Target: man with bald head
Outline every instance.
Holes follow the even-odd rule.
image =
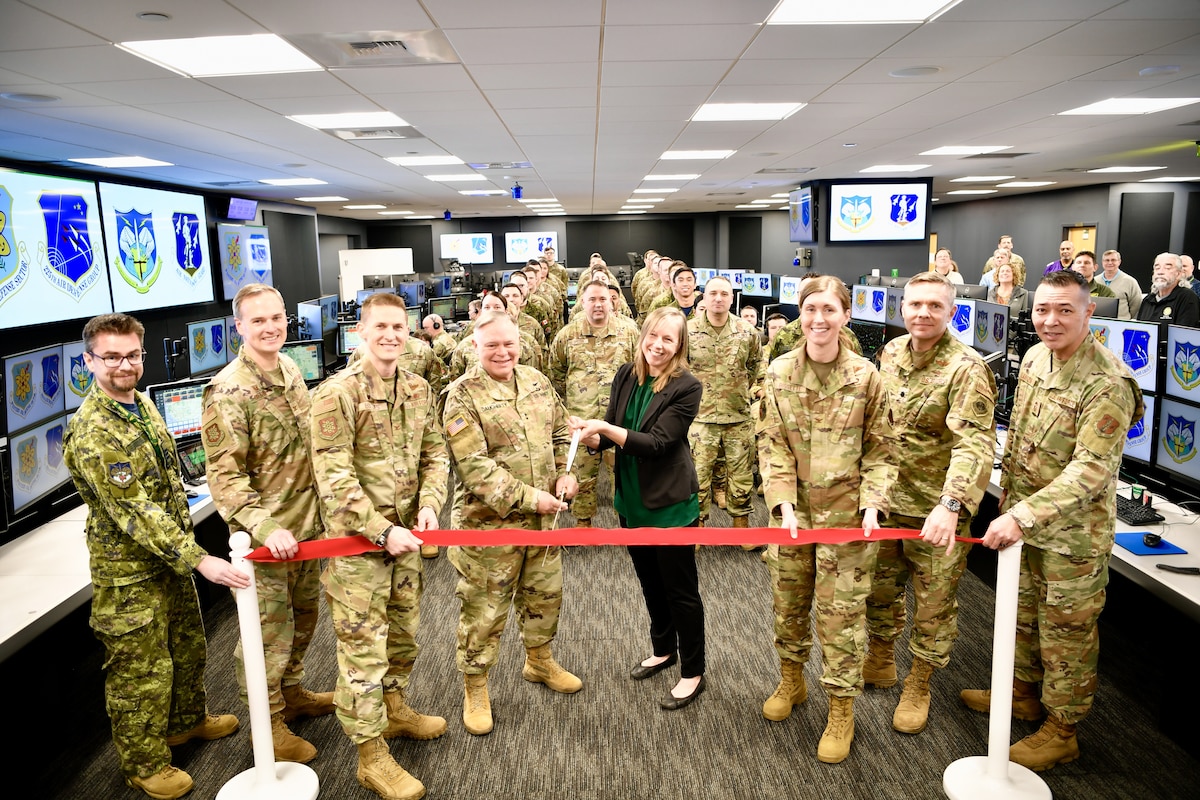
[[[1060,242],[1059,251],[1060,256],[1058,260],[1050,262],[1044,269],[1044,274],[1048,274],[1055,271],[1069,269],[1074,258],[1075,249],[1073,243],[1067,240]]]
[[[1143,299],[1137,315],[1138,320],[1157,322],[1165,322],[1194,327],[1200,324],[1200,298],[1189,289],[1180,285],[1183,269],[1179,256],[1171,253],[1161,253],[1156,257],[1153,268],[1151,290]]]
[[[449,359],[457,343],[454,337],[446,331],[444,319],[438,314],[429,314],[422,320],[422,329],[429,335],[434,354],[448,366]]]

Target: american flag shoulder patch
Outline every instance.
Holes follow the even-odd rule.
[[[468,423],[464,416],[460,414],[447,423],[446,428],[446,432],[447,436],[454,436],[466,428]]]

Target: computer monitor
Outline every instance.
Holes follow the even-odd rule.
[[[323,335],[322,308],[319,299],[297,303],[298,333],[300,339],[317,339]]]
[[[1171,324],[1166,326],[1167,336],[1166,362],[1163,389],[1165,396],[1200,404],[1200,329]]]
[[[1143,392],[1157,393],[1159,323],[1099,318],[1094,315],[1089,324],[1091,331],[1097,340],[1118,356],[1129,368]],[[1116,298],[1094,298],[1101,300],[1113,300]]]
[[[363,275],[362,282],[364,289],[369,289],[390,288],[392,285],[392,276],[389,274],[373,274],[371,275]]]
[[[191,322],[187,323],[187,339],[190,375],[196,376],[217,371],[228,362],[226,322],[224,318],[211,319]]]
[[[357,305],[361,306],[369,296],[379,293],[396,293],[393,287],[377,287],[375,288],[369,288],[356,291],[356,301]]]
[[[852,300],[851,305],[851,318],[858,321],[885,322],[887,297],[886,287],[856,285],[851,287]]]
[[[449,275],[439,275],[426,279],[427,290],[426,295],[431,298],[443,298],[448,297],[452,293],[453,277]]]
[[[337,345],[338,356],[348,356],[356,350],[361,344],[361,338],[358,328],[358,322],[340,322],[338,326]]]
[[[957,297],[982,300],[986,300],[988,293],[988,287],[982,285],[972,284],[956,284],[954,288]]]
[[[458,319],[466,319],[469,315],[469,307],[470,303],[474,298],[473,294],[466,293],[454,294],[455,308],[455,314]]]
[[[311,384],[320,382],[324,377],[325,365],[323,343],[322,339],[290,341],[284,344],[279,352],[283,355],[287,355],[298,367],[306,383]]]
[[[203,391],[209,382],[209,378],[195,378],[171,383],[152,385],[147,388],[148,395],[166,424],[168,430],[176,442],[192,437],[198,437],[201,431],[201,419],[203,407]]]
[[[860,276],[859,283],[863,285],[878,286],[883,285],[881,276],[877,275],[864,275]]]
[[[1156,407],[1156,399],[1155,395],[1143,394],[1143,401],[1146,409],[1143,418],[1132,426],[1127,435],[1123,456],[1141,466],[1148,466],[1153,461],[1155,438],[1154,433],[1157,421],[1155,413]]]
[[[335,294],[320,296],[319,301],[321,308],[321,335],[333,333],[337,330],[337,321],[339,302],[339,297]]]
[[[787,318],[789,322],[796,320],[799,315],[799,309],[796,304],[780,303],[772,303],[770,304],[764,304],[761,310],[761,316],[764,321],[773,314],[778,313],[783,315]]]
[[[567,297],[570,301],[577,297],[578,287],[578,281],[572,280],[567,283]]]
[[[95,384],[94,376],[85,364],[84,353],[86,346],[82,339],[62,344],[63,354],[62,366],[65,390],[64,394],[65,410],[71,412],[79,408],[83,400]]]
[[[858,339],[865,358],[873,360],[878,352],[884,345],[886,337],[886,333],[884,324],[877,322],[860,321],[852,320],[848,326]]]
[[[1196,458],[1197,450],[1197,424],[1200,420],[1200,407],[1163,396],[1158,403],[1158,426],[1153,457],[1153,465],[1173,479],[1179,480],[1194,491],[1200,488],[1200,458]]]
[[[453,320],[455,311],[455,301],[453,297],[439,297],[428,300],[428,314],[440,316],[445,323]]]
[[[895,288],[905,286],[912,276],[888,276],[886,277],[881,277],[880,284],[882,286]]]
[[[51,418],[61,415],[65,410],[63,371],[63,345],[57,344],[52,346],[7,356],[2,359],[7,429],[10,433],[37,425]]]
[[[423,308],[419,307],[416,308],[410,307],[406,309],[410,333],[414,333],[420,329],[423,317]]]
[[[1117,318],[1119,306],[1119,299],[1114,297],[1091,297],[1092,301],[1097,305],[1093,313],[1093,317],[1097,317],[1113,319]]]
[[[424,282],[405,282],[398,284],[395,288],[397,293],[405,299],[405,304],[410,308],[418,308],[423,306],[425,302],[425,286]]]
[[[71,479],[63,455],[63,444],[68,416],[63,412],[35,426],[9,436],[7,469],[10,480],[9,492],[11,520],[31,510],[35,504],[70,483]]]
[[[226,329],[226,349],[228,362],[234,361],[239,353],[243,343],[243,339],[236,326],[236,318],[232,316],[225,317]]]

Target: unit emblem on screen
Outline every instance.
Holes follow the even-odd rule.
[[[161,271],[162,261],[158,255],[152,216],[130,208],[130,210],[116,213],[119,255],[114,259],[114,264],[124,281],[140,294],[146,294],[157,280]]]
[[[975,333],[978,340],[985,341],[989,333],[989,312],[977,308],[976,329]]]
[[[1195,421],[1178,416],[1169,414],[1166,429],[1163,436],[1162,443],[1173,460],[1178,463],[1183,463],[1194,457],[1196,453],[1195,444]]]
[[[1007,316],[1002,313],[993,313],[992,337],[995,344],[1000,344],[1004,342],[1007,331]]]
[[[22,252],[19,258],[14,253],[16,240],[12,235],[12,229],[9,221],[12,217],[12,197],[4,186],[0,184],[0,305],[2,305],[22,287],[29,277],[29,261],[26,253]]]
[[[229,350],[232,355],[239,354],[243,340],[239,332],[237,332],[236,327],[230,327],[228,333],[228,344]]]
[[[846,197],[839,210],[840,222],[842,226],[853,232],[857,232],[863,230],[871,223],[873,215],[872,208],[872,200],[870,196],[857,195]]]
[[[39,253],[43,274],[49,283],[78,300],[100,277],[99,267],[94,262],[87,217],[88,209],[87,201],[79,195],[47,192],[40,195],[39,200],[44,220],[47,246],[45,256]]]
[[[68,385],[71,391],[79,397],[84,397],[90,390],[94,382],[94,377],[86,366],[82,352],[81,355],[70,357],[70,369]]]
[[[64,443],[64,429],[62,425],[54,425],[47,430],[45,435],[46,441],[47,463],[52,470],[57,470],[62,463],[63,459]]]
[[[956,304],[955,312],[952,321],[952,325],[955,330],[960,333],[967,331],[970,325],[971,309],[969,305],[965,304]]]
[[[1123,332],[1123,359],[1127,365],[1135,374],[1152,364],[1149,353],[1150,345],[1150,333],[1145,331],[1128,329]]]
[[[18,457],[17,462],[17,470],[15,478],[19,486],[26,490],[31,489],[41,468],[37,458],[36,444],[37,440],[36,434],[19,441],[15,446]]]
[[[224,324],[223,321],[219,324],[215,324],[210,327],[211,335],[211,346],[213,353],[219,355],[223,353],[224,349]]]
[[[891,209],[890,214],[891,221],[902,227],[914,222],[917,218],[919,210],[918,203],[918,196],[914,194],[895,194],[890,196]]]
[[[1107,347],[1109,338],[1109,328],[1105,325],[1091,325],[1090,329],[1097,342],[1101,345]]]
[[[60,355],[56,353],[43,357],[41,365],[43,375],[41,390],[46,400],[52,402],[58,395],[61,387],[60,372]]]
[[[1136,422],[1128,431],[1126,449],[1130,450],[1145,443],[1149,437],[1149,432],[1147,429],[1145,416]]]
[[[174,233],[177,263],[189,281],[194,284],[198,274],[204,265],[202,248],[200,242],[201,228],[199,218],[195,214],[180,212],[175,212],[172,216],[172,221]]]
[[[202,360],[208,354],[207,333],[205,327],[197,327],[193,334],[192,345],[192,351],[197,360]]]
[[[10,371],[11,380],[10,405],[20,415],[25,416],[34,400],[34,392],[32,370],[32,361],[21,361],[13,364]]]
[[[1185,390],[1191,390],[1200,384],[1200,347],[1187,342],[1176,342],[1175,351],[1171,360],[1171,367],[1170,372],[1175,381]]]
[[[224,274],[234,283],[240,285],[245,275],[246,270],[242,257],[242,247],[240,234],[235,232],[227,234],[225,241],[226,257],[224,265]]]

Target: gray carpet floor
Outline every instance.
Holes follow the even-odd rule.
[[[572,548],[565,556],[565,602],[554,654],[585,681],[583,692],[566,697],[520,679],[523,653],[514,621],[505,633],[501,658],[490,679],[496,730],[484,738],[467,735],[461,724],[462,683],[454,667],[455,573],[444,556],[427,562],[420,639],[421,649],[409,697],[414,708],[448,718],[449,731],[435,742],[392,741],[396,759],[428,786],[429,797],[447,800],[566,798],[942,798],[942,772],[954,759],[985,754],[989,717],[966,710],[956,698],[960,689],[988,685],[994,593],[972,572],[961,581],[960,636],[951,666],[935,676],[930,726],[917,737],[896,733],[889,722],[901,688],[868,691],[855,705],[856,734],[850,759],[838,765],[820,764],[814,756],[828,707],[819,685],[819,649],[806,669],[811,695],[784,723],[768,722],[759,711],[777,680],[766,567],[756,554],[732,547],[703,548],[698,557],[707,621],[708,691],[689,707],[676,712],[664,712],[657,703],[678,677],[677,667],[640,683],[628,679],[629,668],[649,653],[648,622],[635,576],[622,548]],[[118,773],[102,701],[102,653],[87,628],[83,609],[0,667],[16,715],[3,751],[4,775],[37,798],[144,798],[124,785]],[[1105,628],[1102,643],[1102,683],[1092,715],[1080,726],[1081,759],[1042,774],[1056,798],[1200,798],[1200,763],[1159,730],[1156,718],[1171,694],[1138,678],[1150,667],[1138,636]],[[292,727],[321,751],[311,766],[320,778],[322,797],[367,800],[376,796],[355,781],[355,751],[333,716],[296,722]],[[175,748],[175,762],[197,780],[192,798],[214,798],[226,780],[253,766],[248,729],[226,739]],[[233,603],[221,595],[205,611],[210,644],[207,680],[211,710],[247,715],[237,700],[232,657],[237,631]],[[333,636],[324,607],[322,623],[308,657],[308,686],[331,689],[336,676]],[[1035,729],[1032,723],[1013,721],[1014,739]],[[611,509],[596,516],[597,525],[616,526]],[[766,521],[761,499],[756,498],[753,525]],[[903,675],[910,658],[902,646],[899,657]],[[726,523],[725,513],[714,510],[714,523]]]

